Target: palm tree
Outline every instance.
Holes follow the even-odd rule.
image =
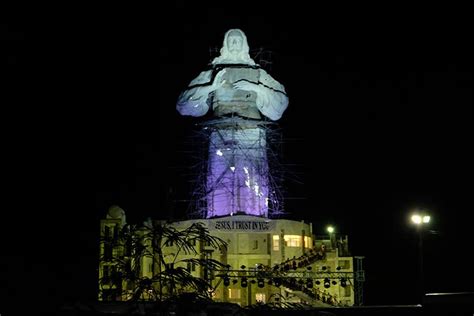
[[[105,237],[100,240],[106,246],[116,250],[113,256],[107,258],[104,253],[99,260],[108,261],[110,265],[116,267],[113,274],[103,276],[99,281],[101,289],[113,287],[119,292],[123,300],[137,301],[142,300],[163,301],[175,297],[179,294],[186,293],[194,293],[197,297],[209,299],[213,290],[209,279],[194,276],[185,268],[188,263],[211,271],[224,268],[223,264],[215,260],[206,258],[202,252],[204,245],[217,249],[224,249],[227,245],[225,241],[217,237],[210,235],[209,230],[201,223],[197,222],[182,230],[177,229],[169,223],[147,221],[141,226],[126,224],[120,231],[115,239]],[[151,259],[152,265],[152,278],[144,276],[142,264],[145,258]],[[164,246],[174,244],[175,253],[165,253]]]

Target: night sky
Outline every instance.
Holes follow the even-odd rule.
[[[352,254],[365,256],[366,281],[365,300],[367,304],[416,304],[416,248],[414,228],[407,223],[410,210],[419,206],[430,211],[433,220],[425,237],[426,289],[431,292],[473,291],[473,285],[468,283],[470,266],[467,258],[472,241],[470,217],[472,212],[473,172],[472,51],[462,7],[451,11],[436,7],[429,12],[421,10],[378,8],[380,14],[360,14],[323,9],[289,9],[273,14],[264,7],[251,9],[209,8],[197,10],[179,2],[170,8],[156,10],[156,15],[127,12],[126,8],[103,9],[77,16],[70,12],[59,17],[30,19],[20,12],[0,29],[9,55],[1,61],[10,80],[6,90],[14,96],[4,126],[8,140],[4,144],[8,162],[4,166],[12,198],[2,234],[6,250],[2,255],[2,295],[22,300],[26,294],[22,285],[35,279],[47,285],[45,291],[33,290],[35,300],[51,303],[94,300],[96,287],[99,221],[114,203],[124,208],[130,222],[139,223],[148,217],[182,219],[186,214],[191,179],[189,137],[193,135],[195,119],[180,116],[174,108],[178,94],[211,61],[210,49],[221,47],[224,34],[229,28],[240,28],[246,33],[251,49],[262,48],[272,63],[265,66],[268,72],[285,86],[291,103],[279,123],[284,143],[281,149],[287,218],[312,222],[316,234],[323,234],[325,225],[332,223],[341,234],[348,234]],[[24,230],[15,243],[7,236]]]

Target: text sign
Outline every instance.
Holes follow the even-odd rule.
[[[212,226],[215,230],[224,231],[233,231],[237,230],[242,231],[251,231],[264,232],[273,230],[275,226],[274,222],[259,221],[233,220],[225,220],[219,221],[214,222]]]

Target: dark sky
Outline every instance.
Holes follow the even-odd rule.
[[[189,159],[186,144],[192,134],[194,120],[179,116],[174,107],[178,94],[210,61],[210,48],[220,48],[224,34],[230,28],[240,28],[246,33],[251,49],[261,48],[271,53],[270,74],[285,86],[290,100],[289,108],[279,122],[284,140],[282,158],[288,178],[283,184],[286,196],[285,205],[289,218],[311,220],[317,233],[322,233],[326,224],[331,223],[343,234],[348,234],[353,255],[364,255],[367,278],[365,296],[367,304],[408,304],[416,302],[414,290],[416,262],[415,234],[406,221],[411,208],[422,207],[430,211],[433,221],[429,228],[437,233],[427,235],[425,241],[427,290],[441,292],[474,290],[464,276],[470,247],[473,180],[472,50],[462,9],[430,8],[431,12],[409,8],[377,8],[379,14],[368,13],[372,8],[358,8],[362,13],[321,8],[281,10],[277,15],[265,7],[246,9],[188,7],[180,2],[169,8],[158,8],[153,15],[144,8],[137,13],[121,8],[73,11],[51,18],[30,18],[20,10],[0,31],[8,49],[2,63],[10,79],[7,91],[13,95],[5,126],[7,162],[5,167],[12,200],[4,240],[20,227],[32,234],[21,234],[19,241],[26,249],[9,240],[2,261],[8,278],[1,294],[19,298],[24,294],[18,286],[36,277],[48,285],[46,292],[35,297],[53,302],[95,298],[98,224],[110,205],[117,204],[124,208],[130,221],[139,222],[147,218],[181,217],[185,215],[186,203],[176,202],[172,213],[165,209],[170,201],[188,199]]]

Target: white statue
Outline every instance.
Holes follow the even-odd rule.
[[[223,46],[220,51],[221,55],[212,61],[212,68],[203,72],[189,84],[188,88],[180,94],[176,107],[180,114],[198,117],[206,114],[212,108],[214,115],[219,117],[221,116],[236,115],[244,118],[261,119],[260,113],[272,120],[279,120],[289,104],[284,86],[271,77],[267,72],[259,67],[249,55],[249,48],[245,34],[240,29],[230,29],[225,35]]]
[[[289,104],[284,87],[256,64],[249,55],[249,48],[245,34],[240,29],[232,29],[226,32],[220,56],[214,59],[209,70],[204,71],[190,83],[186,90],[180,94],[176,107],[180,114],[198,117],[210,112],[215,117],[208,122],[212,128],[208,129],[209,135],[207,178],[203,195],[200,200],[206,199],[204,217],[209,218],[242,214],[268,217],[270,211],[273,212],[278,204],[269,177],[269,169],[267,155],[266,122],[262,122],[262,115],[272,120],[279,120]]]

